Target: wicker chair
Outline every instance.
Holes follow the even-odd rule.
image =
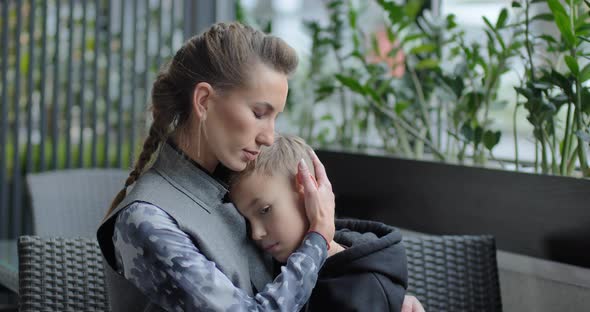
[[[408,262],[408,271],[409,283],[408,292],[416,296],[424,306],[426,311],[502,311],[495,242],[493,236],[425,236],[404,238]]]
[[[428,311],[502,311],[496,259],[496,251],[494,239],[490,236],[423,236],[404,238],[408,261],[409,286],[408,292],[416,296]],[[24,236],[19,239],[19,275],[20,311],[109,311],[100,251],[95,239],[75,238],[42,238],[34,236]]]
[[[19,311],[110,311],[105,285],[102,258],[96,239],[76,238],[43,238],[36,236],[21,236],[18,242],[19,264]]]
[[[103,218],[113,198],[122,189],[124,182],[128,175],[127,171],[119,169],[74,169],[70,170],[59,170],[27,175],[26,180],[29,193],[31,198],[33,217],[34,234],[41,236],[77,237],[79,236],[92,238],[96,236],[96,230],[99,223]]]

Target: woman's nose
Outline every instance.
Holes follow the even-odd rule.
[[[270,121],[272,122],[264,128],[258,135],[256,139],[258,144],[261,145],[269,146],[273,144],[274,142],[274,132],[275,128],[274,125],[274,121]]]

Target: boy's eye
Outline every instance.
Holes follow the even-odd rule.
[[[269,204],[268,206],[266,206],[260,209],[259,213],[262,215],[267,214],[269,211],[270,213],[271,207]]]

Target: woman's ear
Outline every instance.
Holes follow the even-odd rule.
[[[205,82],[199,82],[195,87],[192,94],[192,102],[193,108],[195,112],[200,120],[206,117],[208,107],[213,97],[214,91],[212,87],[209,83]]]

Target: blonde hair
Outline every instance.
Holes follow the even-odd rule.
[[[274,142],[271,146],[263,146],[257,158],[249,163],[243,171],[233,173],[230,179],[230,186],[239,183],[241,178],[254,174],[260,174],[270,176],[285,175],[293,182],[298,170],[298,165],[301,159],[305,161],[312,175],[315,176],[312,160],[310,154],[314,150],[301,138],[294,135],[280,135],[276,134]]]

